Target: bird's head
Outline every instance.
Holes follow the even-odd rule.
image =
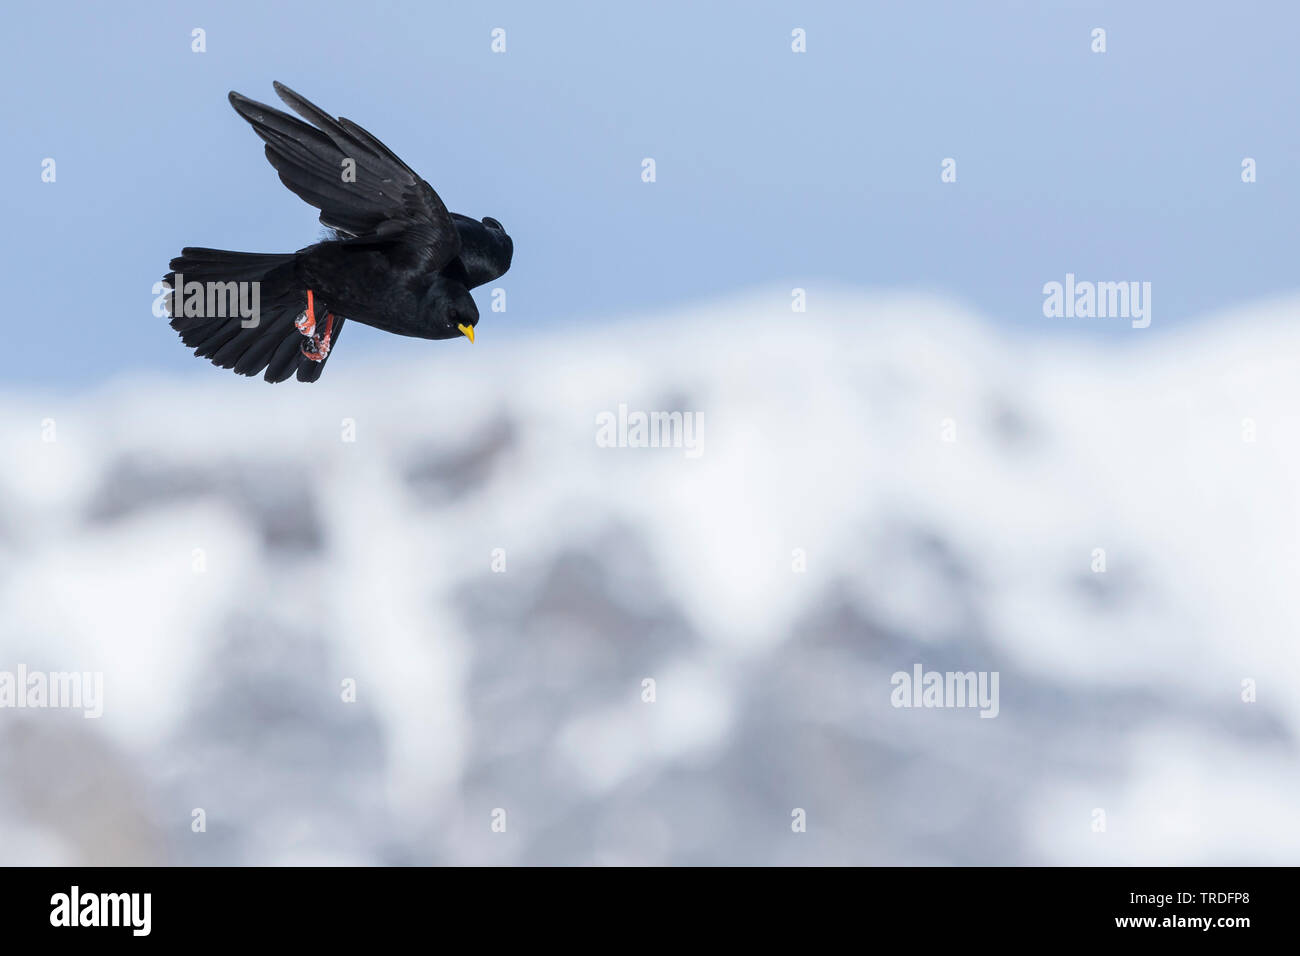
[[[455,280],[439,276],[431,286],[423,301],[423,320],[430,330],[430,339],[449,339],[464,335],[473,343],[475,328],[479,319],[478,307],[465,285]]]

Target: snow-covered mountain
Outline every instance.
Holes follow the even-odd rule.
[[[185,382],[137,380],[81,396],[7,394],[0,409],[0,671],[103,672],[103,717],[68,710],[0,708],[0,863],[1294,863],[1300,850],[1299,655],[1300,334],[1292,301],[1209,319],[1180,335],[1133,329],[1103,347],[1064,337],[1009,337],[941,300],[816,296],[799,315],[780,291],[688,311],[522,335],[517,321],[487,313],[477,343],[411,343],[411,358],[389,367],[348,358],[346,342],[317,386],[270,386],[215,369]],[[998,673],[999,710],[893,707],[891,674],[914,669]],[[697,447],[601,447],[598,421],[677,411],[699,426]]]

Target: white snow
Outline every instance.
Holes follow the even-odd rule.
[[[440,862],[1293,862],[1300,843],[1293,813],[1300,709],[1297,512],[1300,471],[1300,337],[1294,301],[1256,304],[1173,333],[1134,329],[1099,346],[1081,337],[1010,335],[942,299],[822,294],[800,315],[779,289],[680,311],[529,332],[510,316],[486,315],[477,343],[411,343],[411,357],[391,366],[350,361],[346,340],[317,386],[270,386],[210,368],[192,380],[123,382],[89,394],[0,397],[0,669],[103,670],[107,700],[99,722],[0,708],[0,832],[31,835],[0,843],[0,862],[117,862],[121,840],[96,842],[33,811],[50,788],[94,788],[85,765],[14,766],[21,740],[52,734],[119,766],[117,799],[146,817],[139,853],[184,862]],[[1001,715],[891,710],[889,673],[942,662],[1001,671]],[[597,447],[596,416],[623,403],[632,409],[703,413],[703,450]],[[790,809],[809,806],[809,832],[790,850]],[[491,809],[516,806],[506,835],[489,831]],[[208,809],[209,833],[190,832],[192,808]],[[1107,832],[1089,829],[1093,808],[1107,808]],[[505,548],[507,571],[491,571],[492,549]],[[356,680],[357,703],[341,701],[343,680]],[[1257,682],[1258,701],[1242,702],[1242,680]],[[657,680],[655,703],[640,699],[645,677]],[[1095,548],[1105,549],[1106,572],[1091,571]]]

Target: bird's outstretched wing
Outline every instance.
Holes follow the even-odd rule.
[[[320,223],[352,238],[400,241],[419,248],[436,270],[460,253],[461,241],[448,211],[434,190],[378,139],[350,120],[332,117],[279,82],[273,85],[281,99],[312,124],[231,91],[230,103],[266,143],[266,156],[287,188],[321,211]],[[344,175],[351,169],[356,176]]]

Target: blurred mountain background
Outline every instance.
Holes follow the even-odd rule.
[[[788,289],[774,288],[620,321],[520,335],[513,314],[485,314],[478,343],[420,343],[398,364],[335,356],[318,386],[269,386],[208,367],[186,379],[134,376],[83,392],[8,388],[0,398],[0,667],[104,673],[104,713],[0,709],[0,863],[9,864],[1253,864],[1294,862],[1300,843],[1296,484],[1300,474],[1300,345],[1295,300],[1266,301],[1157,340],[1135,331],[1126,350],[1010,335],[946,299],[826,291],[792,314]],[[891,707],[891,673],[925,669],[999,672],[1000,714]],[[703,449],[598,447],[596,417],[619,408],[701,413]],[[806,811],[807,832],[791,832],[794,809]]]

